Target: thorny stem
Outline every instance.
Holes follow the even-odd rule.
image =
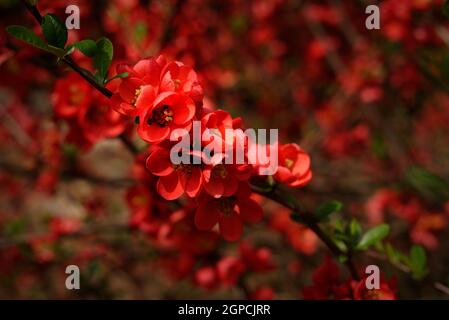
[[[349,251],[344,253],[321,228],[315,220],[307,213],[302,210],[297,203],[293,203],[287,200],[275,190],[267,192],[260,190],[257,186],[252,186],[253,192],[257,193],[282,205],[287,208],[291,209],[294,213],[299,215],[303,221],[304,224],[314,232],[317,236],[329,249],[336,257],[345,256],[346,260],[345,264],[349,271],[353,279],[360,279],[352,258],[352,253]],[[60,59],[96,89],[108,98],[111,98],[113,94],[110,90],[101,85],[93,78],[84,72],[82,68],[78,66],[76,62],[69,57]],[[27,9],[40,25],[42,21],[42,17],[36,6],[30,5],[26,0],[22,0]],[[121,136],[120,138],[131,152],[135,154],[138,153],[137,148],[125,137]]]

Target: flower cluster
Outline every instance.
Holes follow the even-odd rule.
[[[366,283],[366,278],[364,278],[357,280],[350,278],[344,282],[340,280],[340,271],[338,266],[334,263],[330,257],[326,256],[323,262],[313,273],[313,285],[303,288],[303,295],[305,299],[314,300],[324,300],[328,299],[345,300],[349,299],[358,300],[396,300],[396,282],[394,278],[388,282],[381,278],[379,289],[367,289]]]
[[[122,115],[111,109],[107,98],[93,88],[83,79],[75,73],[70,73],[65,77],[60,79],[56,82],[52,96],[52,101],[54,108],[54,112],[57,117],[64,120],[69,126],[69,130],[67,140],[76,144],[87,148],[102,139],[116,137],[125,131],[126,127],[126,118]]]
[[[262,209],[252,195],[249,178],[259,173],[252,164],[228,164],[224,159],[238,144],[238,130],[242,128],[240,118],[232,118],[230,114],[222,110],[211,110],[203,107],[203,91],[195,71],[181,62],[169,61],[162,56],[140,60],[134,66],[124,65],[117,65],[117,74],[126,72],[128,76],[119,82],[110,103],[114,109],[125,116],[136,117],[138,124],[137,133],[142,139],[150,144],[150,154],[146,161],[146,167],[158,180],[156,186],[157,191],[165,200],[177,200],[183,195],[195,199],[197,206],[194,222],[199,230],[212,230],[217,224],[219,232],[226,240],[235,241],[241,237],[244,223],[254,223],[260,221],[263,215]],[[306,185],[311,179],[310,158],[297,144],[289,144],[278,147],[279,167],[273,179],[290,187],[298,187]],[[213,132],[213,136],[202,134],[200,141],[195,141],[192,136],[190,149],[174,149],[175,143],[186,135],[193,135],[193,121],[198,121],[200,133]],[[190,162],[176,164],[171,160],[174,151],[187,156]],[[217,141],[222,142],[221,147],[211,155],[204,152],[207,146]],[[227,130],[234,132],[229,140],[224,138]],[[200,148],[193,149],[194,143],[200,143]],[[244,141],[244,150],[248,150],[248,142]],[[245,153],[244,160],[249,157]]]

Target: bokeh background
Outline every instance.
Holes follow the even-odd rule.
[[[404,266],[388,262],[386,257],[375,252],[355,256],[358,264],[378,264],[387,278],[396,277],[398,298],[449,298],[449,231],[449,20],[442,0],[326,1],[277,0],[181,1],[109,0],[39,0],[38,7],[42,13],[52,12],[65,19],[65,6],[74,4],[80,7],[81,29],[69,31],[69,41],[106,36],[114,43],[114,62],[134,63],[144,57],[163,54],[192,66],[198,72],[205,94],[205,106],[221,108],[243,118],[246,126],[256,128],[278,128],[281,141],[297,143],[311,155],[314,177],[311,184],[295,193],[297,198],[310,211],[325,201],[336,199],[345,205],[338,218],[349,220],[355,217],[365,228],[386,221],[392,228],[388,240],[398,251],[407,252],[414,243],[423,246],[427,253],[427,275],[417,281]],[[38,31],[38,26],[19,1],[0,0],[0,299],[55,298],[59,299],[88,298],[162,299],[173,298],[255,298],[302,299],[302,289],[312,283],[312,274],[327,252],[311,231],[288,221],[288,211],[262,198],[265,214],[263,222],[246,228],[242,243],[229,243],[211,234],[198,236],[185,218],[186,212],[146,194],[144,156],[134,158],[120,138],[88,134],[89,128],[76,126],[56,116],[54,98],[59,78],[68,86],[77,80],[50,56],[13,39],[4,31],[7,25],[22,24]],[[65,287],[65,267],[75,263],[81,268],[81,290],[69,292]],[[365,8],[370,4],[377,4],[381,11],[381,30],[367,30]],[[136,137],[132,120],[122,122],[121,134],[142,151],[146,145]],[[81,54],[74,53],[73,58],[83,66],[90,67]],[[90,119],[90,129],[102,120],[93,114]],[[143,211],[135,202],[136,197],[147,202]],[[93,98],[92,109],[105,103],[99,98]]]

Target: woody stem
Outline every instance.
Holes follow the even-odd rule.
[[[276,189],[265,191],[253,185],[252,187],[252,191],[261,195],[291,210],[295,214],[300,216],[301,222],[314,232],[319,239],[327,246],[334,256],[338,257],[342,256],[346,257],[345,264],[353,279],[358,280],[360,278],[353,260],[351,251],[345,252],[338,247],[335,243],[323,230],[312,216],[311,214],[302,209],[299,204],[291,199],[286,200],[285,193],[281,193]]]
[[[112,92],[97,82],[93,77],[88,74],[75,62],[69,57],[65,57],[61,59],[61,60],[74,71],[77,73],[91,85],[105,96],[108,98],[111,98],[113,94]],[[27,10],[32,14],[36,21],[40,24],[42,23],[42,16],[36,6],[29,4],[26,0],[22,0]]]

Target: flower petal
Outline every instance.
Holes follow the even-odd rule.
[[[144,140],[151,143],[158,143],[164,140],[168,137],[170,133],[170,129],[168,126],[162,127],[156,124],[150,125],[146,124],[146,120],[139,125],[137,130],[140,137]]]
[[[146,163],[146,167],[148,168],[151,173],[157,176],[166,176],[172,173],[174,169],[169,157],[169,152],[164,149],[158,149],[153,151],[147,159]]]
[[[167,200],[174,200],[178,198],[184,193],[184,189],[183,189],[179,179],[178,174],[177,172],[174,172],[168,176],[160,177],[157,183],[157,190],[160,195]]]
[[[198,168],[192,168],[192,172],[191,173],[187,175],[183,175],[186,179],[184,186],[186,194],[190,197],[196,197],[201,189],[202,185],[202,173],[200,169]]]
[[[255,201],[249,198],[247,199],[242,199],[238,201],[237,205],[238,205],[241,218],[246,222],[253,223],[255,223],[261,220],[263,216],[263,211],[260,205]]]
[[[204,186],[207,193],[215,198],[219,198],[223,195],[224,191],[224,186],[222,181],[223,180],[212,177],[211,178],[208,182],[205,182]]]
[[[207,199],[201,203],[196,211],[194,219],[196,227],[201,230],[210,230],[218,221],[220,213],[218,209],[217,204],[209,199]]]
[[[219,217],[219,229],[220,233],[223,237],[225,239],[229,241],[237,241],[241,237],[243,230],[243,225],[241,220],[237,213],[233,212],[232,214],[227,215],[221,214]]]

